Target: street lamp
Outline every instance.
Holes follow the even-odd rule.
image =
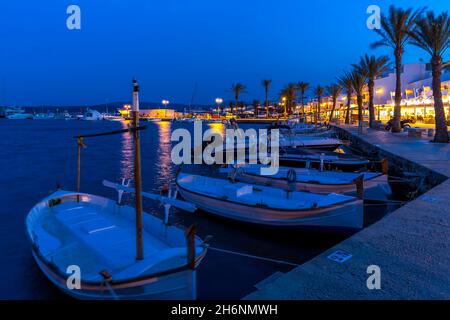
[[[169,103],[169,101],[164,99],[163,101],[162,99],[162,105],[163,103],[164,107],[168,107],[167,106]]]
[[[284,117],[287,118],[287,111],[286,100],[287,100],[285,96],[282,97],[282,101],[284,108]]]
[[[217,112],[219,116],[220,113],[220,105],[222,104],[223,100],[223,99],[218,97],[218,98],[215,99],[215,102],[217,106]]]

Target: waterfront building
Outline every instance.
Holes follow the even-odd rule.
[[[434,123],[434,103],[432,87],[432,82],[431,67],[430,63],[419,63],[403,64],[402,69],[401,77],[402,81],[402,99],[401,103],[402,107],[401,114],[403,118],[410,118],[420,122],[429,123]],[[393,117],[395,89],[395,71],[394,70],[375,80],[375,104],[377,117],[381,120],[388,120]],[[445,111],[448,116],[450,107],[450,73],[444,71],[441,77],[442,83],[441,87]]]

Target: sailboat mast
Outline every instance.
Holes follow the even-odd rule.
[[[139,126],[139,86],[136,80],[133,80],[133,103],[132,112],[134,149],[134,171],[135,189],[136,205],[135,204],[136,211],[136,259],[139,260],[143,259],[142,218],[142,195],[141,172],[140,140],[139,133],[137,129]]]

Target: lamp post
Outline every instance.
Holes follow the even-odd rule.
[[[287,111],[286,100],[287,100],[285,96],[282,97],[282,101],[284,108],[284,117],[287,118]]]
[[[219,116],[220,114],[220,105],[222,104],[223,100],[223,99],[218,97],[218,98],[215,99],[215,102],[217,106],[217,112]]]
[[[165,108],[166,108],[169,103],[169,101],[164,99],[163,101],[162,99],[162,103]]]

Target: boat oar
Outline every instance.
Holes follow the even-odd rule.
[[[168,197],[162,196],[158,194],[150,193],[146,192],[142,192],[142,196],[150,199],[158,201],[164,205],[168,204],[184,210],[189,212],[193,212],[197,209],[195,205],[191,203],[184,201]],[[135,189],[105,180],[103,182],[103,186],[115,189],[118,191],[122,190],[126,192],[133,193],[135,192]]]

